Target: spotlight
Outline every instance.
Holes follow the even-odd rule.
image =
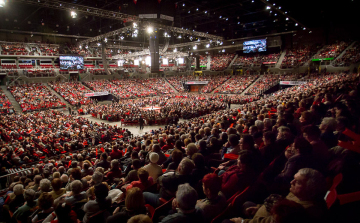
[[[133,28],[137,28],[138,27],[137,23],[134,22],[133,24]]]
[[[269,10],[270,8],[270,6],[267,6],[266,9]]]
[[[71,16],[73,19],[77,17],[77,13],[75,11],[71,11]]]
[[[298,23],[295,23],[295,26],[298,26]]]
[[[190,10],[188,12],[190,15]]]
[[[102,43],[97,43],[97,46],[100,46],[101,44]]]
[[[181,39],[183,37],[180,35],[179,34],[178,39]]]
[[[5,0],[0,0],[0,7],[4,7],[5,5]]]
[[[219,16],[220,20],[222,17],[223,16]]]
[[[290,20],[288,19],[290,18],[286,18],[286,21]]]
[[[197,45],[193,46],[193,49],[196,50],[197,49]]]
[[[80,44],[79,48],[82,49],[82,46]]]
[[[207,12],[208,11],[203,12],[206,14]]]
[[[306,30],[306,27],[304,27],[303,30]]]
[[[200,11],[199,10],[197,7],[196,11]]]
[[[236,23],[239,25],[240,23],[241,22]]]
[[[254,3],[254,0],[252,0],[252,3]]]
[[[184,4],[181,6],[185,7],[185,4]]]
[[[177,52],[177,48],[176,47],[173,51],[173,52]]]
[[[150,33],[148,34],[153,33],[153,27],[149,26],[148,28],[147,26],[147,33]]]
[[[313,31],[309,31],[310,35],[312,32]]]
[[[206,48],[209,48],[210,46],[210,44],[208,44],[207,43]]]
[[[279,6],[278,9],[281,9],[281,6]]]

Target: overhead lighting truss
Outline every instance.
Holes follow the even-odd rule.
[[[113,11],[105,10],[97,8],[82,5],[65,2],[54,0],[14,0],[14,2],[21,2],[27,4],[35,5],[47,8],[51,8],[56,9],[67,11],[72,11],[76,10],[77,13],[79,13],[105,18],[119,20],[124,20],[131,21],[136,20],[139,18],[137,16],[125,14]]]

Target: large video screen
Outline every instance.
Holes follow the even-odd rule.
[[[255,40],[245,41],[243,44],[243,53],[250,53],[265,52],[266,50],[266,39],[258,39],[260,40]]]
[[[63,70],[79,70],[84,69],[84,61],[83,57],[79,56],[61,56],[59,57],[60,61],[60,69]]]

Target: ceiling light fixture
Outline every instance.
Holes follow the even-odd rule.
[[[71,11],[71,16],[74,20],[77,16],[77,13],[75,11]]]

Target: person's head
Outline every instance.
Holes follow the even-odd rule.
[[[34,183],[38,185],[39,185],[41,180],[42,180],[42,176],[40,175],[36,175],[34,178]]]
[[[54,191],[59,191],[61,189],[62,185],[62,180],[61,182],[60,178],[54,178],[51,183],[52,187]]]
[[[148,181],[149,174],[148,171],[143,168],[139,168],[141,169],[138,169],[137,174],[140,181],[140,182],[145,183],[149,182]]]
[[[35,191],[32,189],[26,189],[24,192],[24,200],[28,203],[33,203],[35,199]]]
[[[204,168],[205,166],[205,160],[204,156],[200,153],[196,153],[192,155],[192,159],[195,165],[195,167],[199,169],[200,168]]]
[[[53,206],[54,199],[53,198],[51,194],[47,192],[45,192],[41,194],[38,200],[38,204],[39,208],[43,210],[47,210]]]
[[[111,161],[111,169],[116,170],[120,169],[119,168],[119,161],[116,159],[115,159]]]
[[[253,135],[258,132],[258,127],[254,125],[252,126],[250,126],[249,130],[249,134],[252,135]]]
[[[134,187],[126,191],[125,205],[127,210],[130,211],[135,211],[140,209],[144,207],[145,203],[144,199],[143,194],[140,188],[136,187]]]
[[[101,160],[105,160],[106,161],[108,156],[107,153],[106,154],[105,152],[101,154]]]
[[[61,178],[62,183],[64,183],[68,182],[68,176],[66,174],[62,174],[60,180]]]
[[[192,155],[198,151],[197,146],[193,143],[189,143],[186,148],[186,155],[189,155],[187,156],[192,157]]]
[[[144,214],[138,214],[140,215],[136,215],[130,218],[127,222],[128,223],[153,223],[153,222],[149,216]]]
[[[282,126],[278,128],[278,132],[277,139],[289,139],[293,136],[292,135],[290,128],[283,126]]]
[[[306,200],[313,201],[311,200],[321,199],[325,196],[326,188],[326,182],[324,177],[319,171],[309,168],[303,168],[298,171],[294,176],[294,178],[291,182],[290,192],[292,193],[301,200]]]
[[[208,198],[216,197],[221,190],[222,183],[222,179],[216,174],[212,173],[205,175],[202,180],[202,184],[204,193]]]
[[[254,154],[249,150],[241,150],[239,154],[239,156],[237,160],[237,164],[242,170],[246,170],[252,168],[253,168],[254,162]]]
[[[97,171],[96,170],[92,176],[92,179],[95,185],[101,184],[101,183],[103,179],[103,174],[101,172]]]
[[[158,164],[157,163],[159,159],[159,155],[155,152],[151,152],[149,155],[149,161],[154,164]]]
[[[82,188],[83,186],[81,181],[80,180],[77,180],[73,181],[70,185],[71,191],[72,191],[74,195],[80,194],[82,190]]]
[[[22,184],[18,184],[16,185],[15,185],[13,189],[13,193],[17,196],[23,194],[24,190],[24,186]]]
[[[319,128],[320,129],[322,133],[327,132],[334,132],[336,129],[336,119],[331,117],[324,117],[322,121]]]
[[[195,189],[191,187],[188,183],[184,184],[180,184],[176,193],[176,199],[178,203],[180,210],[185,211],[191,211],[195,209],[195,207],[198,197],[198,195]]]
[[[308,222],[309,219],[306,218],[307,214],[304,207],[300,204],[293,201],[287,199],[283,199],[275,204],[272,208],[271,211],[272,216],[276,223],[299,223]]]
[[[263,137],[264,145],[269,145],[275,143],[276,139],[276,135],[275,133],[271,131],[268,131],[264,133]]]
[[[139,169],[140,167],[141,169],[141,161],[139,159],[135,159],[133,160],[132,161],[132,168],[135,170]]]
[[[70,217],[71,207],[72,206],[68,205],[64,202],[58,204],[55,209],[55,213],[59,223],[65,223],[70,222],[72,221]]]
[[[60,178],[60,173],[58,172],[54,172],[53,174],[53,178]]]
[[[97,201],[100,202],[105,200],[108,195],[109,190],[107,186],[106,185],[101,183],[102,184],[99,184],[94,187],[94,191],[96,198]]]
[[[159,144],[154,144],[152,148],[152,151],[157,153],[161,151],[161,148]]]
[[[240,140],[240,150],[250,150],[254,149],[254,142],[255,144],[253,137],[250,135],[246,134],[245,136],[244,134]]]
[[[312,147],[310,143],[304,138],[303,137],[299,137],[295,139],[294,144],[294,150],[295,154],[308,155],[310,155],[312,152]]]
[[[180,163],[183,157],[183,153],[179,150],[178,149],[174,149],[171,154],[172,158],[172,161],[176,163]]]
[[[230,136],[229,134],[228,141],[230,144],[230,145],[234,147],[238,145],[239,143],[239,139],[237,135],[235,134],[231,134]]]
[[[82,176],[81,178],[82,174],[81,176],[81,170],[78,168],[74,168],[72,169],[71,170],[70,175],[73,180],[81,180]]]
[[[40,182],[40,190],[43,192],[50,192],[51,190],[50,191],[51,184],[50,180],[46,179],[42,179]]]
[[[193,161],[186,157],[185,156],[179,164],[178,168],[178,172],[183,175],[189,175],[191,173],[195,166],[193,162]]]

